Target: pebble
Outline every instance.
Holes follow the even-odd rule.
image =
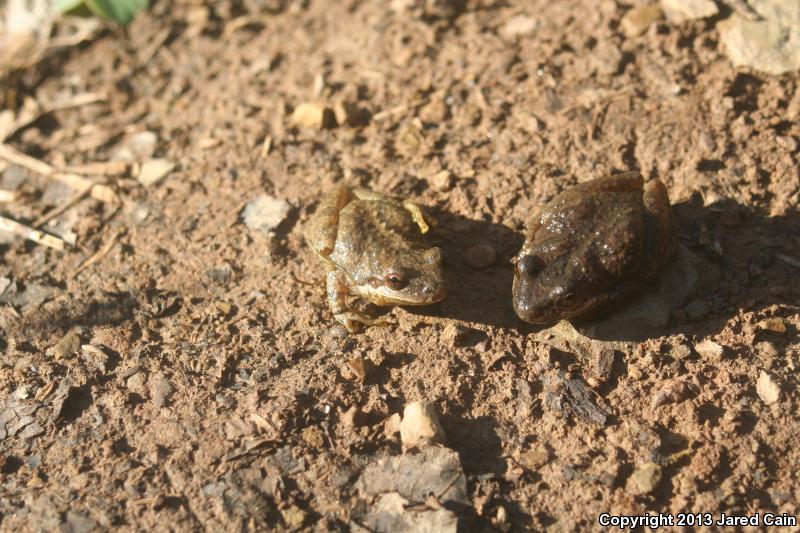
[[[648,462],[638,468],[631,476],[631,480],[630,487],[635,494],[642,495],[648,494],[654,491],[660,482],[662,477],[662,472],[661,467],[657,464],[652,462]]]
[[[157,184],[167,176],[175,167],[174,163],[166,159],[150,159],[142,163],[136,179],[143,185],[147,187]]]
[[[538,25],[537,19],[528,15],[521,14],[511,18],[501,27],[500,32],[501,37],[510,40],[519,37],[530,35],[537,29]]]
[[[453,176],[451,172],[447,170],[442,170],[431,177],[430,184],[436,189],[441,191],[448,190],[453,186]]]
[[[470,247],[465,251],[464,258],[468,265],[476,269],[482,269],[490,267],[496,262],[497,254],[495,250],[492,246],[485,244],[478,244]]]
[[[321,129],[332,126],[335,118],[331,110],[323,104],[318,102],[307,102],[299,105],[295,108],[291,116],[291,123],[301,128],[308,129]]]
[[[57,344],[52,349],[52,354],[56,360],[60,360],[70,358],[77,354],[80,349],[82,344],[79,330],[72,330],[59,340]]]
[[[125,161],[131,163],[137,161],[142,161],[151,158],[155,153],[158,141],[158,137],[156,133],[149,131],[136,132],[126,139],[125,139],[112,156],[112,159]]]
[[[633,8],[624,15],[620,22],[620,26],[623,33],[626,37],[630,38],[642,35],[656,21],[662,18],[663,13],[660,7],[655,4],[646,4],[648,5],[638,6]]]
[[[723,358],[724,350],[720,344],[710,340],[706,340],[694,346],[695,350],[701,357],[715,361],[719,361]]]
[[[782,335],[786,333],[787,329],[784,320],[781,318],[769,318],[758,322],[757,326],[760,330]]]
[[[755,344],[755,347],[758,353],[760,358],[765,361],[770,362],[777,358],[779,356],[779,352],[777,347],[774,343],[765,341]]]
[[[267,195],[261,195],[247,203],[242,213],[241,218],[244,223],[250,230],[268,233],[274,230],[285,219],[289,212],[291,206],[284,200]]]
[[[766,371],[761,371],[756,385],[756,389],[759,396],[764,402],[765,404],[770,405],[778,401],[780,396],[780,387],[770,375]]]
[[[597,72],[602,75],[612,75],[617,73],[620,64],[622,60],[622,53],[618,47],[610,41],[604,40],[598,42],[590,57],[593,65]]]
[[[661,0],[661,7],[669,20],[678,23],[690,20],[706,18],[717,15],[719,11],[717,6],[713,0]]]
[[[690,347],[684,344],[678,344],[673,347],[672,352],[672,357],[677,360],[681,360],[686,358],[690,356],[692,352]]]
[[[407,405],[404,410],[403,417],[400,427],[401,440],[405,449],[419,448],[425,445],[436,443],[444,444],[445,440],[445,435],[435,410],[431,403],[424,401],[418,401]]]
[[[769,74],[779,75],[800,69],[800,9],[790,9],[786,6],[793,4],[784,0],[761,0],[758,4],[758,12],[763,20],[749,20],[735,13],[717,25],[720,35],[721,42],[729,59],[735,67],[750,67]]]
[[[138,372],[131,376],[126,380],[126,384],[127,388],[136,393],[141,394],[145,392],[146,375],[142,372]]]
[[[153,403],[156,408],[160,408],[167,405],[170,397],[174,391],[174,387],[169,380],[167,380],[165,376],[158,374],[150,381],[150,392]]]

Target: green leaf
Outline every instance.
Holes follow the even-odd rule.
[[[78,8],[83,2],[83,0],[55,0],[54,5],[55,10],[61,13],[67,13],[72,11]]]
[[[126,24],[130,22],[138,12],[147,8],[149,4],[149,0],[83,0],[92,12],[101,17],[114,20],[122,24]],[[66,2],[70,0],[62,0]]]

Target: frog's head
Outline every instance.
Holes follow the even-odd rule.
[[[375,269],[369,276],[361,292],[370,300],[380,305],[426,305],[441,301],[446,295],[442,264],[443,258],[441,249],[437,247],[421,249],[410,249],[394,254],[389,258],[382,258],[381,267]]]
[[[516,314],[524,321],[535,324],[549,324],[562,319],[568,319],[584,314],[607,300],[612,289],[602,277],[588,278],[582,270],[570,268],[568,257],[562,257],[548,264],[535,254],[521,253],[515,260],[516,265],[513,286],[513,303]]]

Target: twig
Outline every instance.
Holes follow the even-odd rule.
[[[17,194],[15,191],[0,189],[0,202],[3,203],[12,202],[17,199]]]
[[[45,107],[40,107],[34,110],[27,109],[22,111],[13,123],[9,125],[8,129],[2,132],[0,142],[9,138],[21,129],[31,124],[46,114],[53,112],[91,104],[104,101],[107,99],[105,95],[100,93],[82,93],[61,102]]]
[[[63,204],[43,215],[34,221],[33,227],[39,228],[51,220],[55,218],[69,209],[79,202],[88,195],[92,187],[91,185],[79,190],[75,193],[65,202]]]
[[[100,162],[93,162],[77,165],[73,165],[63,169],[66,172],[84,175],[115,176],[119,176],[127,174],[130,169],[130,164],[124,161],[102,161]]]
[[[108,186],[96,183],[82,176],[76,174],[59,172],[52,166],[42,161],[29,156],[18,151],[5,144],[0,143],[0,157],[10,163],[18,165],[48,178],[62,182],[74,189],[81,190],[85,188],[89,188],[91,196],[96,199],[105,202],[117,202],[117,196],[113,189]]]
[[[101,248],[91,256],[81,263],[72,274],[73,278],[77,277],[78,274],[101,260],[111,251],[120,237],[124,234],[124,230],[122,230],[117,233]]]
[[[53,235],[47,234],[41,231],[31,228],[11,219],[0,216],[0,230],[8,232],[21,237],[63,252],[65,248],[66,242]]]

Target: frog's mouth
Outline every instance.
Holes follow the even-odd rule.
[[[424,283],[416,287],[409,287],[403,290],[396,290],[383,286],[375,288],[367,286],[364,296],[377,305],[395,305],[406,306],[427,305],[436,303],[444,299],[446,295],[446,291],[443,284]]]
[[[563,319],[572,319],[589,314],[608,300],[608,295],[603,292],[592,295],[581,294],[565,295],[542,286],[534,279],[526,279],[519,276],[515,276],[513,287],[513,303],[516,314],[523,320],[530,323],[541,325],[551,324]]]

